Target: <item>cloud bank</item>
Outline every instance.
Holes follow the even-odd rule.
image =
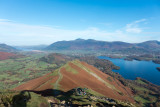
[[[19,23],[10,20],[4,19],[0,19],[0,43],[5,43],[11,45],[31,45],[46,44],[50,44],[57,41],[66,40],[73,40],[79,38],[88,39],[92,39],[108,41],[115,41],[134,42],[140,42],[146,40],[152,39],[152,37],[150,36],[139,36],[139,34],[145,33],[142,28],[139,27],[139,24],[146,21],[146,19],[141,19],[125,25],[126,27],[118,29],[112,32],[108,32],[107,30],[102,30],[96,27],[90,27],[83,30],[70,30],[53,27],[47,26],[31,25]],[[156,32],[152,32],[151,34],[147,33],[149,35],[150,35]],[[160,34],[159,31],[157,35],[159,35]]]
[[[137,20],[133,22],[126,25],[126,32],[133,33],[141,33],[142,32],[142,28],[140,28],[138,24],[142,22],[145,22],[147,20],[145,19],[140,19],[142,20]]]

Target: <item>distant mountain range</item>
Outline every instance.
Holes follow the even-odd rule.
[[[14,46],[16,49],[24,51],[37,50],[41,50],[47,47],[49,45],[35,45],[31,46]]]
[[[17,49],[11,46],[4,44],[0,44],[0,51],[3,52],[12,52],[19,51]]]
[[[59,41],[52,44],[45,48],[45,50],[55,51],[55,50],[59,51],[72,50],[79,50],[92,51],[90,50],[97,51],[95,50],[100,51],[113,51],[130,52],[135,52],[133,51],[142,52],[151,52],[160,51],[160,42],[155,40],[151,41],[148,41],[140,43],[129,43],[117,41],[114,42],[100,41],[95,40],[91,39],[86,40],[82,39],[75,39],[77,40],[65,41]]]
[[[156,52],[160,53],[160,42],[155,40],[148,41],[140,43],[129,43],[118,41],[111,42],[103,41],[99,41],[91,39],[86,40],[82,39],[75,39],[77,40],[65,41],[60,41],[53,43],[52,44],[48,46],[46,45],[28,46],[16,46],[12,47],[5,44],[0,44],[0,51],[5,52],[14,52],[18,50],[38,50],[55,51],[87,51],[102,52],[106,52],[129,53],[147,53],[152,52],[150,53]]]

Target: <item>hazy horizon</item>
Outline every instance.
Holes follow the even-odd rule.
[[[23,47],[27,46],[25,47],[30,46],[45,46],[46,45],[47,46],[57,42],[64,41],[73,41],[77,39],[72,39],[74,40],[62,40],[53,42],[50,44],[41,44],[29,45],[31,44],[27,45],[10,45],[11,46],[16,46],[20,47],[23,46],[21,47],[25,46]],[[124,42],[126,43],[133,43],[133,44],[146,42],[149,41],[156,41],[160,42],[160,41],[156,40],[146,40],[148,41],[137,42]],[[123,42],[125,41],[109,41],[101,40],[91,39],[93,40],[107,42]],[[4,44],[9,45],[9,44],[4,43],[0,43],[0,44]],[[82,39],[84,38],[76,38],[78,39]],[[85,40],[89,40],[90,39],[83,39]]]
[[[3,43],[14,46],[26,46],[43,44],[48,45],[53,43],[57,41],[68,40],[74,40],[78,38],[87,39],[92,39],[106,41],[121,41],[131,43],[138,43],[150,40],[156,40],[160,41],[160,30],[159,32],[160,24],[160,0],[129,0],[131,1],[125,0],[66,0],[33,0],[13,0],[0,0],[0,43]]]

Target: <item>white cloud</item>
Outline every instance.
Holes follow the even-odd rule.
[[[126,32],[133,33],[141,33],[142,31],[142,29],[141,28],[137,28],[133,27],[135,28],[127,27]]]
[[[0,22],[9,22],[11,20],[5,19],[0,19]]]
[[[50,44],[57,41],[64,40],[71,40],[79,38],[88,39],[92,39],[105,40],[111,41],[115,40],[112,38],[119,38],[122,34],[118,32],[111,32],[103,31],[95,27],[90,27],[83,30],[69,30],[61,29],[56,27],[44,26],[30,25],[18,23],[11,21],[3,19],[0,19],[0,42],[2,42],[13,45],[22,45],[26,44],[26,45],[45,44]]]
[[[0,43],[5,43],[11,45],[31,45],[46,44],[50,44],[57,41],[66,40],[73,40],[78,38],[87,39],[93,39],[107,41],[115,41],[134,42],[140,42],[142,41],[151,39],[153,35],[152,35],[154,32],[150,32],[153,33],[147,36],[140,35],[142,34],[142,30],[141,28],[137,28],[139,23],[141,22],[145,22],[146,20],[147,19],[138,20],[131,23],[126,26],[127,29],[123,30],[119,30],[119,29],[112,32],[109,32],[105,30],[102,30],[96,27],[90,27],[83,30],[71,30],[61,29],[61,27],[41,26],[18,23],[8,20],[4,19],[0,19]],[[146,32],[143,32],[144,35],[146,35],[144,33]]]
[[[146,19],[140,19],[142,20],[137,20],[133,22],[126,25],[126,32],[133,33],[141,33],[143,29],[144,28],[140,28],[139,25],[139,23],[144,22],[146,22]]]
[[[143,22],[148,20],[146,19],[139,19],[141,20],[137,20],[134,22],[132,23],[138,23]]]

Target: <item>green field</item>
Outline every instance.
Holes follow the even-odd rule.
[[[46,62],[40,61],[39,58],[43,56],[39,55],[35,56],[30,56],[23,58],[11,59],[0,61],[0,89],[11,89],[31,79],[36,78],[52,71],[56,68],[57,68],[57,65],[55,64],[50,64]]]

